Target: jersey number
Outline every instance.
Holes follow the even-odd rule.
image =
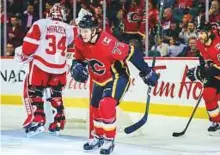
[[[61,55],[64,56],[65,56],[66,44],[66,38],[64,35],[57,43],[56,36],[52,35],[46,35],[46,39],[49,40],[49,49],[46,49],[46,53],[49,54],[54,55],[58,49],[60,51],[61,49]]]

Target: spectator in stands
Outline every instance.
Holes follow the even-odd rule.
[[[7,43],[7,46],[5,56],[14,56],[14,49],[15,51],[13,44],[9,43]]]
[[[20,24],[19,26],[18,19],[16,16],[12,16],[10,19],[11,24],[10,25],[9,24],[7,28],[8,38],[8,42],[12,43],[14,47],[17,47],[21,45],[23,38],[25,34],[24,35],[23,30],[21,26]]]
[[[48,16],[49,13],[51,8],[52,8],[53,4],[52,1],[47,1],[45,4],[45,11],[43,13],[44,18]]]
[[[173,18],[172,8],[166,8],[163,13],[162,24],[162,29],[165,30],[169,30],[170,29],[170,25],[171,21]]]
[[[182,28],[187,28],[188,24],[188,23],[192,21],[192,16],[189,14],[185,14],[182,19],[182,21],[179,25],[179,26],[182,30]]]
[[[23,8],[23,0],[7,0],[7,13],[12,13],[10,14],[15,15],[17,13],[21,13]]]
[[[158,51],[162,57],[169,55],[168,54],[168,49],[169,45],[165,43],[163,43],[163,41],[161,37],[158,37],[157,40],[157,47],[156,51]],[[152,46],[151,51],[155,51],[155,46],[156,45]]]
[[[5,23],[4,18],[4,6],[3,2],[1,2],[0,11],[0,19],[1,33],[1,50],[0,48],[1,52],[1,56],[5,55],[4,54],[4,21]],[[9,19],[6,13],[6,20],[8,24]]]
[[[97,18],[99,27],[99,31],[102,31],[103,29],[103,10],[102,5],[98,4],[99,5],[94,6],[94,12],[95,12],[94,16]],[[106,23],[105,28],[106,26],[106,31],[110,33],[111,33],[110,29],[110,25],[107,16],[106,18],[106,22],[105,20]]]
[[[176,0],[176,2],[175,6],[179,8],[180,9],[184,9],[188,8],[189,9],[193,7],[193,1],[195,0]]]
[[[148,3],[148,21],[149,31],[153,30],[156,25],[158,22],[158,18],[159,12],[157,8],[155,3],[152,3],[150,0]],[[139,34],[145,38],[145,34],[146,22],[146,12],[145,7],[146,3],[144,3],[144,7],[141,9],[140,16],[140,21],[138,31]]]
[[[199,52],[196,45],[197,38],[195,37],[190,37],[188,41],[188,45],[189,45],[187,49],[185,54],[182,56],[189,57],[198,57],[199,56]]]
[[[220,22],[220,2],[218,0],[214,0],[211,2],[211,6],[209,12],[209,22]]]
[[[126,10],[125,19],[124,17],[125,31],[125,37],[128,42],[126,43],[129,43],[129,40],[134,39],[138,39],[140,43],[141,39],[142,41],[142,36],[139,35],[138,32],[140,18],[140,14],[141,8],[139,4],[140,4],[140,1],[136,0],[131,0],[131,4],[129,6],[128,10]]]
[[[123,24],[124,13],[123,9],[121,9],[117,12],[116,19],[115,18],[112,22],[112,32],[115,37],[120,41],[122,41],[125,39],[123,38],[124,32],[124,22]]]
[[[33,23],[37,20],[38,20],[38,15],[37,17],[36,13],[34,9],[34,6],[31,4],[30,3],[27,7],[27,9],[28,10],[24,11],[23,16],[22,22],[23,22],[22,24],[25,30],[25,35],[26,33],[31,27]]]
[[[186,25],[186,26],[182,28],[182,30],[179,34],[179,38],[183,39],[186,44],[188,43],[188,39],[191,37],[197,37],[195,25],[192,21],[190,22]]]
[[[122,7],[122,3],[120,1],[116,0],[112,0],[109,7],[109,10],[111,10],[111,11],[107,11],[107,15],[109,18],[110,23],[113,23],[117,21],[117,15],[119,11],[119,10],[123,10]]]
[[[171,57],[176,57],[180,55],[181,55],[182,52],[185,52],[186,48],[186,45],[185,45],[181,43],[180,42],[178,39],[179,38],[171,37],[170,39],[170,43],[168,49],[168,56]]]
[[[179,27],[179,26],[176,20],[172,19],[170,22],[170,24],[169,29],[162,30],[163,42],[169,44],[171,37],[175,37],[176,38],[178,37],[181,30]]]
[[[170,8],[168,7],[172,8],[174,6],[175,2],[175,0],[165,0],[164,2],[164,6],[162,7],[166,8]],[[160,3],[160,0],[156,1],[159,3]],[[155,0],[152,0],[152,2],[155,2]]]

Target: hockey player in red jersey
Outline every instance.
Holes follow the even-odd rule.
[[[28,111],[28,116],[23,125],[27,136],[33,136],[44,131],[45,120],[45,116],[43,94],[44,90],[47,88],[48,95],[47,99],[51,104],[53,110],[54,120],[49,126],[49,131],[53,134],[58,135],[61,129],[64,129],[65,124],[65,120],[64,107],[62,97],[62,88],[66,83],[66,56],[67,46],[73,42],[74,36],[73,27],[65,23],[64,22],[66,18],[65,9],[61,4],[57,3],[52,7],[48,18],[39,20],[34,23],[31,28],[28,32],[23,41],[22,47],[16,52],[15,57],[22,62],[27,59],[31,60],[29,64],[29,73],[27,76],[27,80],[25,80],[24,97],[25,104]]]
[[[117,39],[106,32],[97,32],[97,21],[94,16],[89,15],[85,15],[79,23],[79,36],[74,40],[76,52],[75,53],[75,58],[72,63],[71,70],[71,74],[73,78],[77,81],[81,82],[85,82],[88,78],[87,65],[88,65],[89,74],[93,83],[92,95],[90,103],[91,103],[92,107],[94,130],[93,134],[94,138],[83,146],[84,150],[91,150],[98,147],[101,147],[100,152],[102,154],[109,154],[113,151],[114,147],[114,141],[116,133],[116,107],[119,103],[129,86],[129,69],[127,65],[127,61],[132,62],[137,69],[141,71],[140,75],[146,84],[150,86],[154,86],[157,82],[159,77],[145,61],[144,61],[142,53],[133,47],[126,44],[118,41]]]
[[[199,27],[199,38],[197,42],[197,47],[200,52],[201,57],[200,58],[200,65],[194,68],[190,69],[189,70],[187,75],[190,80],[194,81],[198,79],[199,80],[204,83],[203,97],[210,120],[213,124],[207,130],[211,133],[218,131],[220,131],[220,109],[218,103],[220,99],[220,40],[219,27],[213,28],[213,25],[204,23]]]

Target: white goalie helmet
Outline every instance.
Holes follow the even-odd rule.
[[[50,12],[48,17],[52,19],[58,19],[64,21],[66,21],[66,13],[67,15],[66,8],[64,7],[65,6],[59,3],[55,3],[57,4],[54,4],[50,10]]]

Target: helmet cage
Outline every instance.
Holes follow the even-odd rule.
[[[59,3],[55,3],[57,4],[54,4],[50,10],[50,12],[49,17],[53,19],[58,19],[64,21],[66,21],[66,14],[67,12],[65,7]]]

